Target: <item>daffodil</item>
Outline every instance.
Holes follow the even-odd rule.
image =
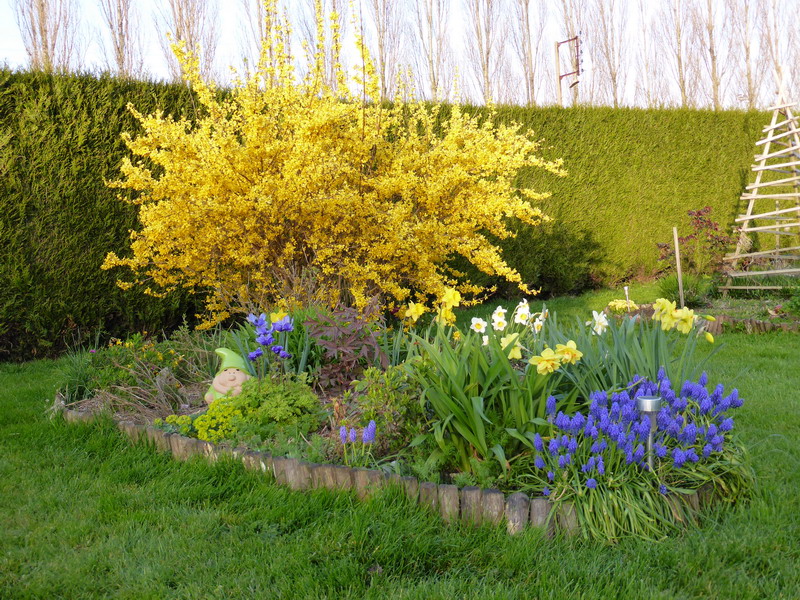
[[[565,344],[556,344],[556,353],[564,363],[574,364],[583,357],[583,353],[577,349],[575,341],[570,340]]]
[[[443,306],[439,311],[436,318],[437,322],[447,325],[451,325],[456,322],[456,318],[451,308],[447,306]]]
[[[270,313],[270,320],[273,324],[274,323],[281,320],[288,315],[287,311],[279,310],[278,311]]]
[[[676,309],[676,303],[663,298],[660,298],[652,305],[654,310],[653,319],[657,321],[661,321],[665,315],[671,315]]]
[[[679,317],[677,309],[667,313],[662,313],[660,317],[661,325],[662,330],[667,331],[671,329],[676,326]]]
[[[529,361],[530,364],[535,365],[539,374],[549,374],[559,369],[561,364],[560,358],[549,346],[542,351],[541,355],[532,357]]]
[[[714,343],[714,339],[713,335],[710,332],[706,331],[705,334],[705,338],[709,343],[713,344]]]
[[[478,333],[484,333],[488,325],[486,321],[482,319],[474,316],[471,320],[471,324],[470,329]]]
[[[504,351],[509,347],[508,356],[509,359],[522,359],[521,351],[522,347],[518,341],[519,335],[518,333],[512,333],[501,338],[500,344]]]
[[[587,325],[591,325],[594,333],[601,336],[608,327],[608,323],[607,316],[603,312],[593,311],[593,318],[585,323]]]
[[[531,318],[531,314],[528,306],[526,301],[524,305],[521,303],[516,309],[514,315],[514,322],[518,324],[527,325]]]
[[[406,310],[406,317],[411,319],[415,323],[426,310],[425,306],[420,303],[410,302]]]
[[[500,305],[498,305],[492,314],[492,320],[498,319],[502,319],[505,320],[505,314],[506,316],[507,309],[505,308]]]
[[[495,331],[503,331],[507,327],[507,323],[503,315],[495,317],[493,314],[492,326]]]
[[[446,288],[445,292],[441,299],[441,303],[448,308],[457,307],[460,305],[461,297],[460,293],[453,288]]]
[[[675,311],[674,315],[676,319],[676,329],[683,334],[688,334],[691,330],[694,324],[695,316],[693,310],[684,307]]]
[[[539,315],[531,324],[532,329],[536,334],[540,333],[543,327],[544,323],[544,319],[540,316]]]
[[[487,335],[483,335],[482,338],[482,345],[486,346],[489,342],[489,336]]]
[[[456,341],[460,341],[462,336],[461,332],[457,329],[456,328],[453,332],[453,340]]]

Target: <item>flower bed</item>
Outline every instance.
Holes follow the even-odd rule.
[[[565,326],[545,309],[535,314],[525,300],[510,311],[499,305],[487,321],[476,316],[465,331],[453,325],[460,296],[451,289],[432,310],[412,302],[391,329],[378,312],[316,311],[254,315],[236,330],[210,338],[185,332],[160,344],[139,340],[127,347],[121,343],[89,355],[91,377],[83,385],[85,396],[117,413],[122,420],[141,415],[172,443],[207,448],[211,442],[261,453],[280,482],[280,465],[291,464],[300,474],[295,487],[330,487],[330,473],[348,472],[365,485],[380,485],[387,480],[418,481],[419,501],[436,506],[447,520],[462,518],[499,522],[510,509],[517,524],[524,504],[548,515],[549,522],[564,522],[587,537],[614,541],[629,535],[657,539],[695,520],[698,490],[730,504],[747,496],[753,479],[746,453],[733,436],[733,412],[742,404],[735,390],[726,394],[722,385],[711,387],[694,352],[698,343],[714,342],[704,318],[661,299],[650,308],[652,316],[627,314],[622,300],[587,321]],[[240,365],[251,376],[238,395],[223,395],[204,407],[201,385],[215,373],[212,348],[224,344],[250,359]],[[652,423],[637,407],[638,398],[657,395],[663,402]],[[116,371],[128,380],[98,390],[94,376],[107,383]],[[150,379],[157,391],[143,404],[141,394]],[[177,361],[174,370],[157,362],[168,356]],[[81,398],[67,386],[67,403]],[[646,447],[652,433],[653,451],[648,458]]]

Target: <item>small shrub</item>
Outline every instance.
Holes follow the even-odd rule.
[[[682,278],[683,282],[683,289],[685,306],[694,308],[707,305],[717,291],[717,283],[713,278],[707,275],[696,275],[689,273],[684,273]],[[677,274],[672,274],[662,278],[659,282],[659,290],[661,296],[671,301],[678,302],[680,297]]]
[[[249,379],[243,386],[241,395],[221,398],[211,404],[207,412],[196,419],[195,426],[198,432],[198,438],[212,442],[229,441],[257,437],[262,440],[270,439],[283,430],[294,432],[295,436],[316,430],[322,424],[323,414],[319,399],[304,381],[286,378],[277,381],[267,380]]]
[[[376,446],[383,451],[391,453],[402,449],[417,435],[421,433],[424,427],[425,416],[419,400],[421,389],[404,368],[397,366],[383,370],[373,367],[366,369],[361,379],[353,383],[357,406],[363,422],[375,421],[380,435],[376,440]]]

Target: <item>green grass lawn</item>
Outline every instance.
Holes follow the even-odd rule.
[[[627,540],[614,547],[580,540],[545,540],[536,529],[511,538],[501,529],[446,526],[437,518],[388,493],[362,504],[345,494],[290,492],[233,463],[177,462],[144,446],[131,446],[112,425],[68,425],[44,415],[58,381],[58,362],[42,361],[22,365],[0,364],[0,598],[606,598],[799,598],[800,592],[800,446],[796,432],[800,431],[800,335],[777,333],[766,335],[724,334],[718,340],[727,346],[708,363],[711,382],[738,387],[745,401],[736,418],[736,429],[751,451],[759,482],[753,499],[746,505],[711,512],[699,528],[658,544]],[[598,309],[613,296],[594,295],[573,310]],[[569,300],[559,300],[558,309],[570,310]]]

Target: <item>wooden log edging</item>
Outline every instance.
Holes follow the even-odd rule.
[[[508,534],[515,535],[530,527],[542,529],[546,537],[551,538],[558,532],[569,537],[581,533],[574,505],[568,502],[556,504],[543,497],[531,498],[520,491],[506,496],[498,490],[467,486],[460,489],[456,485],[421,482],[411,476],[387,475],[381,471],[335,465],[310,463],[293,458],[273,456],[269,453],[218,445],[124,420],[115,420],[118,429],[133,443],[145,443],[184,462],[196,455],[214,463],[223,457],[242,462],[245,469],[266,474],[279,484],[296,491],[322,489],[355,493],[360,500],[365,500],[384,488],[392,486],[403,492],[411,502],[439,514],[445,523],[463,522],[472,525],[488,524],[495,526],[505,523]],[[702,489],[680,500],[695,514],[714,501],[713,490]],[[90,423],[99,417],[94,413],[72,410],[64,407],[61,414],[67,423]]]
[[[739,327],[749,334],[756,333],[765,333],[775,331],[791,331],[795,332],[800,331],[800,323],[778,323],[754,319],[739,319],[721,315],[712,322],[706,322],[704,326],[706,330],[713,335],[718,335],[726,331],[736,331]]]

